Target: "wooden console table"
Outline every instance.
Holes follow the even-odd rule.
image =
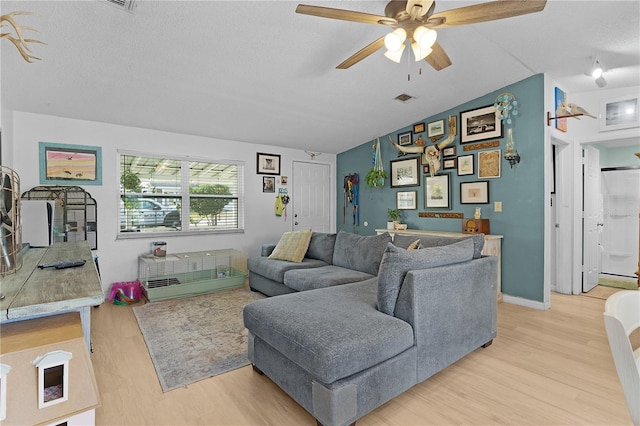
[[[501,243],[503,236],[501,235],[485,234],[485,243],[482,252],[483,255],[488,256],[496,256],[498,259],[498,281],[497,285],[498,297],[498,301],[502,301],[501,282]],[[410,229],[404,230],[377,229],[375,230],[378,235],[387,232],[391,235],[392,239],[395,234],[408,235],[426,235],[452,237],[456,238],[467,237],[473,234],[458,233],[454,232],[420,230],[414,230]]]
[[[104,303],[104,296],[95,264],[87,240],[78,242],[58,242],[47,248],[29,248],[24,254],[22,268],[15,273],[1,277],[0,294],[0,324],[54,315],[69,312],[80,312],[82,327],[87,347],[90,351],[90,307]],[[70,260],[83,259],[87,262],[81,267],[62,269],[49,268],[43,269],[38,268],[39,264]]]

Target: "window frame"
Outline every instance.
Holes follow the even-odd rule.
[[[117,150],[116,176],[117,180],[116,186],[117,190],[116,240],[153,238],[160,237],[205,235],[218,234],[231,234],[244,233],[244,223],[245,195],[244,184],[245,162],[240,160],[216,159],[201,157],[161,154],[156,154],[138,151]],[[237,228],[228,229],[211,229],[193,230],[183,225],[182,229],[162,232],[122,232],[120,226],[120,207],[121,197],[120,182],[121,170],[120,161],[122,156],[134,156],[148,158],[156,158],[162,160],[174,160],[180,162],[181,171],[180,175],[181,187],[180,197],[182,206],[189,206],[189,200],[193,197],[203,197],[198,194],[190,194],[189,189],[189,162],[202,162],[206,163],[232,165],[237,167],[237,195],[231,196],[216,196],[212,194],[209,198],[229,198],[237,200]],[[181,209],[181,223],[189,223],[189,209]]]

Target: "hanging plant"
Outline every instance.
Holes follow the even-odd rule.
[[[383,170],[377,170],[376,168],[372,168],[366,175],[365,180],[368,186],[373,187],[384,187],[384,179],[388,178],[387,173]]]
[[[365,180],[368,186],[376,188],[377,187],[384,187],[384,179],[388,178],[387,174],[384,170],[382,164],[380,149],[379,137],[375,143],[374,141],[373,148],[373,168],[369,171],[365,177]]]

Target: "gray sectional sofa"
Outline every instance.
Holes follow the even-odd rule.
[[[404,239],[397,235],[395,245],[387,241],[382,252],[377,273],[371,278],[341,285],[330,285],[304,291],[296,291],[289,280],[291,271],[304,275],[331,265],[293,269],[283,272],[281,282],[263,275],[251,286],[260,291],[266,277],[270,279],[269,288],[291,293],[254,302],[246,306],[243,313],[244,323],[249,332],[248,355],[256,371],[265,374],[315,417],[318,423],[327,426],[348,425],[415,385],[435,374],[481,346],[488,346],[496,335],[497,299],[497,258],[480,256],[484,237],[462,240],[452,239],[436,242],[445,245],[430,247],[436,243],[432,237],[421,237],[423,249],[410,251],[398,246],[415,241],[417,237]],[[355,260],[341,261],[335,257],[339,242],[355,241],[354,237],[337,234],[332,264],[355,266]],[[377,237],[366,237],[360,243],[377,247]],[[311,279],[305,277],[305,285],[299,284],[300,289],[314,287]]]
[[[364,236],[343,232],[337,234],[313,232],[308,248],[303,261],[299,263],[272,259],[268,258],[277,244],[266,244],[262,246],[261,256],[248,259],[249,285],[252,290],[260,292],[268,296],[272,296],[313,289],[322,288],[343,284],[362,281],[375,277],[387,244],[392,240],[388,233],[375,236]]]

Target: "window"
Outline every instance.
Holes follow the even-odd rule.
[[[191,232],[238,232],[243,230],[243,188],[242,181],[244,166],[242,162],[224,161],[208,161],[203,159],[158,157],[151,155],[120,152],[120,201],[119,212],[120,238],[133,237],[149,233],[170,235]]]

